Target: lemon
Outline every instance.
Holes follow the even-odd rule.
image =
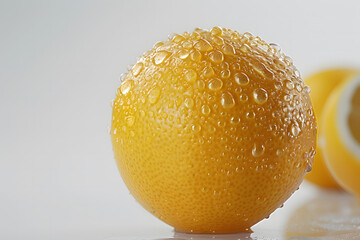
[[[332,174],[342,187],[360,198],[360,74],[350,80],[346,81],[334,90],[324,108],[322,115],[322,125],[320,138],[327,165]]]
[[[180,232],[207,233],[232,233],[246,231],[253,225],[266,217],[283,204],[299,186],[307,172],[311,169],[315,148],[316,123],[309,95],[309,90],[300,77],[290,58],[284,55],[276,45],[270,45],[248,33],[242,34],[229,29],[215,27],[210,30],[197,29],[192,33],[174,34],[166,41],[158,43],[141,57],[126,76],[118,91],[114,102],[111,134],[115,157],[121,176],[136,200],[151,213]]]
[[[344,69],[339,68],[337,69],[330,69],[319,72],[306,78],[305,82],[311,89],[310,95],[314,109],[316,118],[320,124],[322,118],[321,115],[323,109],[329,96],[333,90],[343,82],[354,76],[358,71],[354,69]],[[322,187],[333,188],[340,188],[340,187],[328,170],[324,161],[322,149],[320,148],[318,143],[316,153],[312,170],[306,177],[306,179],[317,185]],[[319,129],[321,129],[323,125],[319,124]]]

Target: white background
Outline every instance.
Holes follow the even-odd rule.
[[[131,196],[120,178],[114,161],[110,139],[107,129],[110,125],[111,113],[110,103],[119,84],[119,76],[146,50],[151,48],[155,42],[166,39],[169,33],[191,31],[196,27],[209,28],[216,26],[231,28],[240,32],[249,32],[262,37],[265,41],[278,43],[285,53],[293,58],[295,64],[304,76],[325,67],[337,66],[360,67],[360,1],[352,1],[167,1],[1,1],[0,8],[0,239],[100,239],[130,235],[137,231],[170,232],[171,228],[153,217],[140,207]],[[310,186],[303,186],[281,211],[286,212],[287,206],[291,207],[294,198],[304,199],[318,190]],[[265,229],[267,223],[276,222],[276,214],[262,223]]]

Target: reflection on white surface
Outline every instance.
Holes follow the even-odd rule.
[[[290,239],[300,239],[300,237],[312,238],[335,239],[360,239],[360,205],[357,199],[345,193],[329,192],[325,192],[305,203],[296,210],[288,221],[285,230],[286,236]]]
[[[360,204],[355,198],[343,192],[318,191],[310,200],[299,202],[289,208],[281,209],[275,215],[275,222],[271,219],[261,222],[253,228],[253,233],[223,234],[190,234],[173,232],[166,234],[157,234],[151,231],[142,235],[125,237],[125,236],[109,238],[105,240],[201,240],[217,239],[230,240],[257,239],[282,240],[318,240],[316,239],[331,240],[340,239],[351,240],[360,239]],[[310,186],[305,186],[309,191]],[[282,222],[276,219],[282,219]],[[288,213],[291,214],[287,217]]]
[[[248,239],[246,240],[257,239],[257,238],[251,238],[251,233],[226,234],[194,234],[178,233],[174,232],[172,236],[164,237],[153,237],[149,236],[131,237],[110,238],[105,240],[126,240],[124,239],[131,240],[208,240],[212,239],[233,240],[243,240]]]

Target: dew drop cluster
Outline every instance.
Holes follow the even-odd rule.
[[[244,154],[248,154],[261,162],[262,166],[268,167],[267,159],[274,158],[282,159],[291,152],[308,151],[310,149],[286,149],[287,145],[295,146],[298,138],[310,138],[316,130],[309,95],[309,89],[302,80],[299,72],[293,64],[292,59],[285,55],[276,44],[269,44],[249,33],[239,34],[238,32],[223,28],[216,27],[210,30],[196,29],[193,33],[172,34],[167,41],[156,43],[153,48],[142,56],[126,75],[117,93],[117,99],[114,103],[114,109],[124,116],[124,121],[115,126],[116,134],[122,131],[122,126],[134,133],[132,137],[138,137],[134,130],[137,124],[149,124],[149,129],[161,123],[167,125],[170,132],[175,130],[180,137],[190,134],[195,145],[213,144],[217,142],[226,142],[226,152]],[[221,139],[220,133],[226,133],[227,138]],[[129,137],[128,141],[136,141]],[[249,142],[255,144],[250,147]],[[307,155],[308,160],[313,158]],[[221,148],[215,150],[222,152]],[[311,167],[306,167],[307,172]]]

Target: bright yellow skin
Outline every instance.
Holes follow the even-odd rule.
[[[112,139],[115,156],[121,175],[132,194],[143,207],[160,219],[172,226],[178,231],[200,233],[232,233],[246,231],[253,225],[266,217],[281,205],[299,186],[312,164],[315,146],[316,123],[307,89],[288,58],[282,60],[284,56],[261,40],[248,34],[241,35],[234,31],[214,27],[211,31],[197,30],[192,33],[183,33],[165,42],[156,44],[153,50],[146,52],[125,78],[117,93],[113,108]]]
[[[339,104],[339,100],[342,96],[343,92],[349,81],[346,81],[341,85],[332,93],[325,106],[323,112],[322,126],[319,137],[324,138],[324,146],[322,147],[325,154],[326,163],[330,171],[339,184],[347,191],[355,195],[360,199],[360,156],[355,156],[345,144],[340,134],[338,124],[338,112],[341,107]]]
[[[325,104],[333,90],[342,83],[357,74],[359,70],[351,69],[329,69],[315,74],[305,79],[305,83],[311,88],[310,96],[318,123],[321,123],[322,117],[321,113],[322,113]],[[333,177],[332,177],[325,164],[322,150],[317,143],[316,153],[312,170],[306,177],[306,179],[319,186],[329,188],[340,188],[340,187]],[[318,128],[321,129],[323,125],[319,124]]]

